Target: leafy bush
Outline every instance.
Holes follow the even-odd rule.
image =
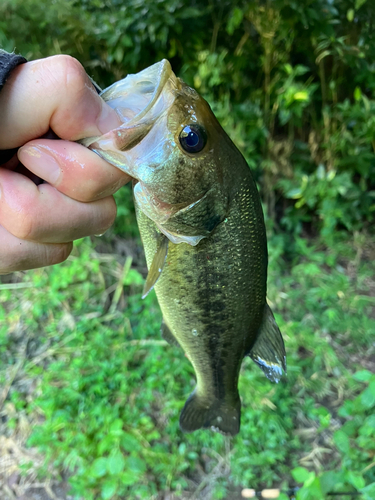
[[[105,86],[131,72],[135,72],[165,57],[170,59],[176,72],[208,99],[224,126],[244,153],[251,167],[255,169],[269,214],[286,230],[323,229],[325,235],[338,226],[353,231],[373,221],[374,207],[375,146],[374,139],[375,44],[372,27],[375,16],[375,4],[368,0],[350,1],[312,0],[298,3],[294,0],[250,1],[215,0],[204,5],[196,0],[187,3],[182,0],[131,0],[124,2],[117,0],[58,0],[45,6],[34,0],[5,0],[0,7],[0,45],[9,50],[16,49],[30,58],[44,57],[51,54],[65,52],[77,57],[100,85]]]
[[[158,333],[162,318],[153,293],[140,302],[143,278],[127,258],[120,264],[111,256],[94,252],[89,240],[80,243],[69,262],[49,269],[33,271],[24,276],[21,289],[4,286],[0,291],[0,360],[3,367],[11,366],[17,362],[14,348],[21,331],[29,346],[23,378],[38,384],[31,403],[27,384],[20,383],[11,388],[9,399],[19,412],[7,424],[16,431],[22,421],[22,415],[43,415],[44,419],[33,429],[29,442],[44,452],[47,464],[69,471],[72,495],[86,499],[155,498],[162,490],[176,493],[201,491],[204,498],[222,498],[237,485],[256,487],[293,485],[292,478],[303,487],[298,494],[299,499],[322,499],[328,491],[362,491],[371,499],[375,469],[371,464],[374,451],[374,375],[360,365],[373,366],[373,336],[375,321],[371,314],[373,298],[367,295],[375,269],[373,262],[355,263],[355,254],[346,241],[326,251],[297,237],[296,248],[299,255],[290,270],[279,262],[280,240],[271,239],[269,297],[286,340],[288,355],[288,378],[277,385],[270,383],[249,358],[244,361],[240,381],[243,408],[241,433],[232,440],[208,431],[199,431],[190,435],[182,434],[178,427],[178,415],[194,384],[192,367],[177,347],[165,346]],[[352,265],[357,266],[354,275],[350,270]]]

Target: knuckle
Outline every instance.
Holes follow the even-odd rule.
[[[32,240],[33,235],[34,231],[34,227],[33,218],[24,213],[23,213],[21,217],[16,221],[15,221],[11,232],[13,235],[22,240]]]
[[[106,204],[105,210],[103,210],[103,214],[100,228],[102,232],[106,231],[109,227],[111,227],[115,220],[117,213],[117,207],[113,197],[111,196],[106,198],[103,200]]]
[[[78,60],[70,56],[62,55],[57,57],[49,69],[52,81],[49,85],[52,89],[54,106],[50,118],[50,126],[62,139],[73,140],[77,140],[85,136],[86,128],[91,126],[95,128],[92,124],[95,120],[95,116],[101,108],[101,102],[97,95],[91,88],[89,79],[83,67]]]
[[[88,184],[73,197],[78,201],[82,203],[89,203],[97,201],[98,196],[97,194],[98,190],[93,186],[91,186]]]
[[[75,92],[83,87],[86,79],[86,75],[83,67],[80,62],[76,59],[70,56],[66,55],[61,55],[56,57],[57,72],[60,80],[63,84],[68,92]]]
[[[71,56],[67,55],[57,55],[39,61],[39,70],[43,76],[44,81],[47,81],[47,86],[59,97],[67,93],[70,97],[79,91],[84,86],[86,77],[84,69],[80,62]]]
[[[72,250],[73,246],[72,242],[65,244],[57,244],[53,245],[53,249],[49,248],[50,253],[46,258],[47,263],[48,261],[48,265],[52,265],[60,263],[66,260],[69,256]]]

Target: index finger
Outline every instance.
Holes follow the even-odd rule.
[[[9,149],[18,147],[31,140],[42,136],[51,128],[60,138],[68,140],[76,140],[86,137],[101,135],[119,126],[120,122],[116,112],[107,105],[99,96],[81,64],[75,59],[69,56],[61,55],[26,63],[19,66],[13,71],[0,94],[0,149]]]

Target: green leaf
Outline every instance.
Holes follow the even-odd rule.
[[[293,96],[294,100],[299,101],[308,101],[309,99],[309,95],[307,91],[297,91]]]
[[[346,453],[349,451],[350,447],[350,442],[349,437],[341,430],[339,430],[334,433],[334,441],[337,447],[341,452]]]
[[[124,470],[125,464],[125,460],[123,455],[120,451],[116,451],[112,453],[111,454],[107,460],[107,468],[108,472],[112,475],[115,475],[120,473]]]
[[[340,482],[340,474],[337,473],[332,471],[330,471],[323,473],[320,477],[320,482],[323,494],[333,491],[334,488],[337,483]]]
[[[101,492],[103,500],[108,500],[112,499],[115,495],[118,487],[118,485],[117,481],[107,481],[103,484]]]
[[[326,170],[324,166],[325,165],[320,164],[317,169],[316,172],[317,177],[319,180],[323,180],[325,178],[326,174]]]
[[[361,491],[364,500],[373,500],[375,497],[375,482],[374,482],[370,484],[361,489]]]
[[[285,193],[285,195],[287,198],[296,199],[300,198],[302,195],[302,193],[301,188],[294,188]]]
[[[227,25],[227,30],[228,34],[232,35],[236,28],[241,24],[243,17],[243,11],[237,7],[235,7],[232,12],[229,18]]]
[[[353,374],[353,378],[356,380],[366,382],[364,381],[369,381],[370,379],[373,375],[369,370],[362,370]]]
[[[142,275],[135,269],[130,269],[126,275],[126,276],[123,282],[124,285],[141,284],[145,281]]]
[[[320,267],[313,263],[307,263],[307,264],[303,266],[303,274],[307,275],[308,276],[315,276],[317,275],[321,272]]]
[[[292,475],[295,481],[299,483],[303,483],[310,477],[310,473],[306,468],[300,467],[298,467],[292,470]]]
[[[375,415],[371,415],[366,419],[365,424],[368,428],[375,429]]]
[[[365,481],[362,475],[357,474],[352,471],[348,471],[346,475],[346,478],[348,482],[352,485],[358,490],[359,490],[365,486]]]
[[[310,477],[308,481],[304,485],[297,493],[297,500],[322,500],[322,491],[319,478],[315,477],[315,473],[310,473]]]
[[[114,59],[117,63],[121,63],[124,57],[124,50],[122,46],[118,46],[115,50],[113,55]]]
[[[369,386],[360,396],[360,400],[362,404],[365,409],[369,409],[375,406],[375,392],[372,387]]]
[[[125,432],[123,432],[123,434],[121,438],[121,445],[126,451],[131,452],[137,451],[142,447],[137,439],[137,438],[130,434]]]
[[[129,472],[126,471],[121,474],[121,483],[127,486],[129,486],[135,484],[139,482],[139,476],[129,471]]]
[[[101,457],[94,461],[91,467],[91,475],[94,477],[101,477],[105,475],[107,471],[107,458]]]
[[[133,46],[133,42],[132,38],[128,35],[124,34],[124,36],[123,34],[120,41],[121,41],[122,46],[127,47],[131,47]]]
[[[355,0],[355,9],[357,10],[368,1],[366,0]]]
[[[347,18],[349,22],[352,22],[353,21],[355,12],[354,9],[349,9],[347,12]]]
[[[140,474],[145,472],[146,470],[146,466],[145,462],[141,459],[137,457],[129,457],[127,461],[127,468],[135,473],[136,473]]]
[[[109,430],[111,434],[113,434],[119,436],[122,434],[123,421],[120,419],[115,419],[112,423]]]
[[[362,95],[361,89],[358,87],[356,87],[354,91],[354,98],[357,102],[361,99]]]

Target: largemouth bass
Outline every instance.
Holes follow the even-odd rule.
[[[137,219],[145,251],[149,271],[144,290],[144,297],[154,287],[163,314],[162,335],[168,342],[181,346],[194,368],[197,381],[196,388],[187,401],[179,418],[182,431],[191,432],[201,428],[209,428],[232,436],[239,432],[241,403],[238,391],[238,378],[243,358],[248,355],[260,366],[270,380],[278,381],[287,367],[283,339],[266,300],[267,250],[265,227],[259,194],[246,161],[219,124],[206,101],[195,91],[175,76],[168,61],[164,60],[134,75],[130,75],[103,91],[100,96],[117,112],[123,123],[121,127],[102,136],[85,139],[84,144],[110,163],[132,176]]]

